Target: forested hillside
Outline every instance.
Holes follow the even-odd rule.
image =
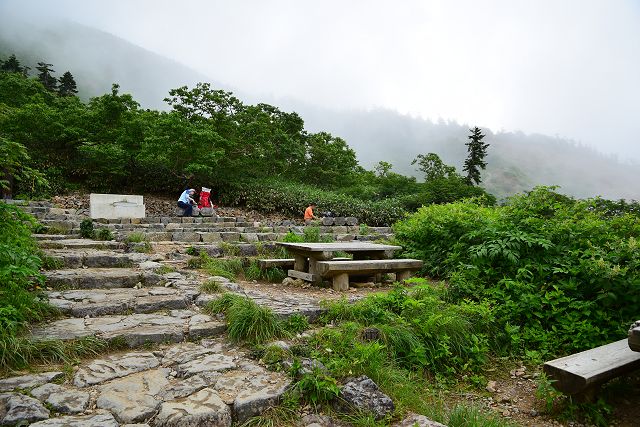
[[[186,85],[191,87],[200,81],[212,81],[211,77],[202,75],[176,62],[138,47],[110,34],[69,22],[49,20],[45,23],[6,14],[0,18],[0,57],[6,58],[13,52],[34,72],[37,61],[50,62],[59,75],[70,69],[78,82],[79,96],[85,100],[109,91],[113,82],[119,84],[122,92],[131,93],[142,108],[165,110],[169,108],[162,100],[170,89]],[[640,187],[629,185],[640,172],[640,165],[625,163],[565,138],[515,132],[493,132],[484,129],[491,147],[488,153],[488,164],[482,185],[499,199],[517,192],[526,191],[537,185],[559,185],[562,192],[579,197],[601,196],[614,199],[640,199]],[[328,132],[343,139],[353,149],[360,164],[371,170],[380,159],[392,164],[392,171],[422,179],[422,174],[410,163],[417,155],[430,152],[438,153],[445,163],[461,168],[466,154],[464,145],[469,127],[477,125],[482,127],[482,123],[464,124],[442,120],[435,122],[404,115],[388,110],[355,111],[323,108],[294,99],[265,98],[260,94],[245,93],[220,83],[211,83],[217,89],[233,90],[237,98],[245,103],[269,102],[284,111],[295,111],[304,118],[306,128],[313,132]]]

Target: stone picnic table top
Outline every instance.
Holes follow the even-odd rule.
[[[320,259],[331,259],[333,252],[340,251],[350,253],[388,253],[391,257],[394,251],[402,249],[401,246],[378,244],[367,242],[353,242],[312,243],[300,243],[278,242],[276,244],[286,248],[295,254],[296,253],[304,254],[311,258]]]

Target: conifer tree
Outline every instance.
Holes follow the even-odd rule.
[[[55,71],[51,69],[52,65],[47,63],[42,62],[38,62],[38,66],[36,68],[39,72],[38,76],[38,80],[42,83],[47,90],[52,91],[56,91],[57,81],[52,75]]]
[[[477,126],[472,129],[470,129],[471,135],[468,136],[469,142],[465,144],[468,148],[468,156],[464,164],[463,170],[467,172],[465,179],[469,185],[477,185],[481,182],[480,169],[484,170],[486,167],[486,163],[484,159],[486,156],[489,144],[484,144],[482,140],[485,136]]]
[[[72,96],[77,94],[77,86],[75,81],[72,75],[68,70],[58,80],[59,84],[58,85],[58,92],[60,96]]]
[[[2,62],[1,61],[0,70],[7,72],[14,73],[20,73],[24,72],[24,69],[20,66],[20,62],[19,61],[13,53],[6,61]]]

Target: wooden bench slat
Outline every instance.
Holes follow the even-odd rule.
[[[259,259],[258,264],[261,269],[267,269],[273,267],[279,267],[284,268],[293,267],[295,260],[293,259]]]
[[[630,350],[627,338],[619,341],[561,358],[546,362],[543,367],[544,372],[552,379],[556,381],[553,386],[560,391],[569,394],[579,394],[592,387],[630,371],[640,368],[640,353]]]

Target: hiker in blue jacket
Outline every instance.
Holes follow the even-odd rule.
[[[195,193],[195,189],[188,189],[183,192],[179,198],[177,203],[178,207],[184,209],[183,217],[188,217],[192,216],[193,209],[193,205],[197,205],[195,201],[192,197]]]

